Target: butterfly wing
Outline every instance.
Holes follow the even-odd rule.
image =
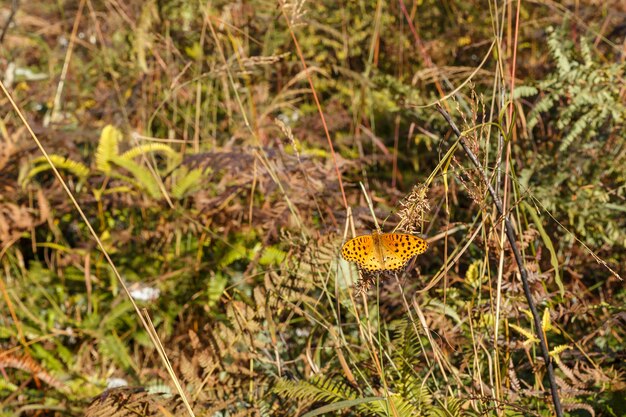
[[[348,261],[357,263],[361,269],[364,269],[368,271],[380,271],[382,268],[379,258],[376,254],[373,239],[371,235],[362,235],[349,240],[343,245],[341,252],[343,258]]]
[[[385,270],[396,270],[404,267],[410,259],[419,254],[423,253],[427,250],[428,246],[427,242],[422,238],[408,234],[392,233],[388,233],[380,235],[380,241],[383,249],[384,263]]]

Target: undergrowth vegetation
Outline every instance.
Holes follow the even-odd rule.
[[[409,1],[387,2],[225,1],[153,0],[138,2],[77,0],[52,2],[4,2],[0,7],[0,107],[0,415],[67,416],[185,415],[212,416],[551,416],[555,408],[537,334],[545,334],[565,416],[626,416],[625,348],[626,162],[625,6],[619,1],[522,2],[517,21],[517,2]],[[384,232],[400,231],[426,237],[430,248],[400,271],[365,276],[339,256],[342,242],[380,226]],[[516,231],[541,329],[535,327],[503,222],[483,181],[483,171],[502,201]],[[482,169],[473,166],[434,105],[439,101],[456,121]]]

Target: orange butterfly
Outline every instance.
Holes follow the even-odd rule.
[[[382,233],[375,231],[370,235],[362,235],[349,240],[343,245],[341,253],[343,258],[348,261],[357,263],[361,269],[371,272],[393,271],[405,267],[409,260],[415,256],[425,252],[428,247],[427,242],[422,238],[408,234],[394,233]]]

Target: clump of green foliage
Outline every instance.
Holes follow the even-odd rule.
[[[548,42],[551,56],[555,64],[555,71],[539,82],[536,88],[524,89],[525,94],[540,94],[540,98],[528,116],[528,129],[533,132],[533,138],[543,152],[537,153],[536,149],[529,150],[536,158],[528,158],[531,164],[520,172],[521,189],[530,189],[543,208],[552,213],[566,213],[572,234],[559,234],[565,237],[564,244],[571,244],[573,236],[577,236],[592,246],[612,248],[616,246],[626,247],[626,223],[622,214],[623,202],[626,198],[625,174],[622,168],[626,162],[626,151],[622,138],[626,136],[626,107],[620,85],[625,74],[626,66],[622,63],[601,63],[594,55],[587,38],[581,37],[579,47],[566,38],[568,24],[559,29],[549,31]]]

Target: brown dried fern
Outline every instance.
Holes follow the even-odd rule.
[[[177,397],[167,398],[160,394],[152,394],[141,388],[122,387],[107,390],[93,400],[85,411],[85,417],[141,417],[171,415],[183,415],[183,409],[182,402],[177,400]]]
[[[51,386],[61,391],[65,390],[65,385],[63,384],[50,374],[32,358],[28,356],[17,357],[9,354],[0,355],[0,368],[12,368],[24,371],[30,374],[35,378],[42,381]]]

